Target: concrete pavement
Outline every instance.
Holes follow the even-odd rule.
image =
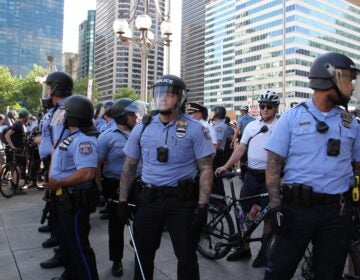
[[[53,277],[60,276],[63,270],[62,268],[52,269],[41,269],[39,263],[53,256],[53,250],[41,248],[41,243],[50,235],[38,232],[39,223],[44,203],[41,198],[44,192],[34,189],[29,189],[27,195],[13,197],[5,200],[0,194],[0,280],[14,280],[21,279],[28,280],[49,279]],[[111,264],[108,258],[108,248],[107,221],[100,220],[100,216],[97,212],[91,215],[91,232],[90,237],[92,246],[95,251],[100,279],[132,279],[134,263],[134,253],[128,241],[130,237],[126,229],[125,236],[125,247],[123,263],[124,275],[120,278],[116,278],[111,275]],[[200,274],[202,279],[224,279],[228,280],[237,279],[262,279],[264,272],[264,268],[256,269],[251,267],[252,260],[256,257],[259,246],[259,242],[252,244],[253,259],[239,262],[228,262],[224,259],[215,261],[208,260],[199,255]],[[171,279],[176,279],[176,268],[177,264],[168,233],[164,233],[161,246],[156,255],[154,279],[160,280]]]

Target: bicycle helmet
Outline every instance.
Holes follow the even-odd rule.
[[[249,107],[246,105],[244,105],[240,107],[240,111],[249,111]]]
[[[259,96],[258,101],[260,103],[264,102],[268,103],[272,103],[276,105],[279,105],[280,103],[280,99],[278,94],[272,91],[268,90],[265,92],[264,92]]]

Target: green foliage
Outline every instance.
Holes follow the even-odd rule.
[[[130,88],[121,88],[117,90],[114,95],[113,98],[115,100],[122,98],[139,99],[139,96],[134,89]]]
[[[74,94],[87,96],[87,92],[89,77],[85,77],[78,80],[74,81]],[[95,81],[93,81],[93,89],[92,100],[93,104],[96,104],[98,100],[101,95],[97,90],[97,86]]]
[[[12,76],[10,71],[9,68],[4,67],[0,66],[0,113],[4,113],[6,111],[6,107],[9,105],[10,109],[15,105],[17,104],[17,101],[20,95],[19,92],[19,80],[15,77]]]

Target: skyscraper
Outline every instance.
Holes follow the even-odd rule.
[[[188,101],[191,102],[203,103],[204,85],[204,66],[205,44],[205,4],[210,0],[199,0],[195,1],[191,0],[183,0],[182,5],[182,17],[181,64],[181,76],[189,89],[188,97]]]
[[[89,10],[87,19],[80,24],[79,29],[79,34],[78,57],[78,61],[77,78],[79,79],[85,77],[93,77],[94,52],[95,30],[95,20],[96,10]]]
[[[130,27],[133,31],[133,39],[140,38],[140,32],[136,30],[135,23],[135,18],[144,11],[143,1],[125,0],[97,0],[95,37],[95,58],[94,69],[96,82],[98,91],[102,93],[101,100],[107,100],[112,99],[113,95],[118,89],[126,87],[135,89],[140,94],[141,76],[141,49],[132,43],[127,44],[119,41],[115,35],[112,27],[114,20],[119,18],[130,19]],[[148,85],[151,85],[157,78],[163,74],[164,62],[164,47],[156,44],[149,54],[148,65]],[[161,20],[158,16],[158,12],[154,1],[150,1],[148,14],[152,19],[152,25],[151,30],[156,39],[161,37],[160,26]],[[164,4],[165,0],[158,0],[160,13],[164,14],[165,9]]]
[[[262,91],[269,89],[281,94],[281,109],[289,108],[291,103],[301,101],[312,96],[312,91],[308,86],[308,77],[310,66],[315,57],[326,52],[337,52],[350,56],[359,66],[360,60],[360,31],[359,27],[360,19],[360,8],[346,1],[308,0],[288,1],[284,0],[264,1],[230,1],[219,0],[210,2],[206,7],[206,15],[205,80],[204,101],[206,106],[224,105],[229,110],[239,110],[239,105],[257,105],[256,99]],[[360,94],[358,86],[355,90],[353,104],[359,106]],[[233,77],[224,75],[224,71],[232,71]],[[233,87],[226,88],[233,82]]]
[[[34,63],[46,68],[48,62],[46,57],[53,56],[57,69],[61,69],[61,59],[63,30],[64,0],[8,0],[0,2],[0,65],[10,68],[11,72],[15,75],[21,75],[25,77],[32,69]]]

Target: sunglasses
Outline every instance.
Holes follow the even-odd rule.
[[[275,107],[274,106],[269,104],[267,105],[262,104],[258,106],[261,108],[259,109],[264,110],[266,107],[266,109],[271,110]]]

